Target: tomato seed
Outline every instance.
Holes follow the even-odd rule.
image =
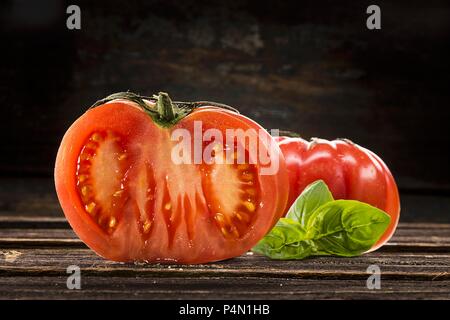
[[[124,191],[125,190],[120,190],[116,191],[113,195],[113,197],[118,197],[122,195]]]
[[[219,213],[216,213],[215,217],[214,217],[218,222],[223,224],[225,222],[223,214]]]
[[[91,214],[94,214],[94,210],[96,206],[96,203],[92,202],[88,204],[85,207],[86,211]]]
[[[94,133],[91,137],[92,140],[96,142],[100,142],[103,141],[103,137],[98,133]]]
[[[252,213],[253,212],[254,212],[256,208],[254,204],[253,203],[249,201],[245,201],[244,204],[244,205],[248,211]]]
[[[237,167],[238,170],[244,170],[242,171],[247,170],[249,169],[249,165],[247,164],[239,164]]]
[[[143,225],[143,231],[144,233],[148,233],[150,230],[152,224],[151,222],[147,220]]]
[[[78,181],[81,183],[87,180],[88,176],[83,174],[82,174],[78,176]]]
[[[224,236],[228,236],[229,234],[225,227],[221,227],[221,232],[222,232]]]
[[[114,228],[116,225],[117,221],[115,217],[111,217],[109,221],[108,225],[110,228]]]
[[[253,180],[254,177],[252,173],[247,172],[243,172],[241,176],[241,177],[244,181],[248,181]]]
[[[81,192],[84,197],[88,197],[90,193],[90,191],[91,191],[89,186],[88,185],[84,185],[83,187],[82,185]]]

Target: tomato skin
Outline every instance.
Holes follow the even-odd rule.
[[[335,199],[349,199],[356,200],[370,204],[388,213],[391,217],[391,222],[387,230],[371,250],[375,250],[387,242],[392,236],[398,223],[400,211],[400,200],[396,183],[390,171],[384,162],[372,152],[348,140],[335,140],[331,141],[314,138],[310,142],[301,138],[277,137],[280,148],[284,154],[289,174],[290,191],[288,206],[291,206],[300,193],[311,183],[317,180],[322,180],[327,184]]]
[[[74,231],[91,249],[104,258],[116,261],[139,261],[169,263],[203,263],[231,258],[243,254],[255,245],[270,229],[284,213],[287,201],[288,176],[283,155],[275,142],[265,146],[279,158],[279,174],[269,176],[259,175],[261,168],[256,164],[257,177],[255,183],[259,198],[254,215],[245,232],[238,237],[224,237],[217,225],[207,205],[214,200],[211,190],[202,190],[210,185],[198,165],[173,166],[170,161],[171,148],[170,135],[173,130],[180,128],[191,130],[194,121],[202,121],[205,125],[222,130],[226,128],[262,129],[258,124],[242,115],[226,110],[204,106],[195,110],[171,128],[163,128],[155,124],[149,116],[134,103],[126,100],[115,100],[89,110],[71,125],[64,137],[58,151],[55,167],[55,185],[60,203],[65,215]],[[125,169],[118,169],[125,196],[113,222],[114,231],[106,232],[98,222],[87,214],[86,209],[88,203],[84,203],[79,191],[77,173],[80,154],[93,133],[111,131],[122,139],[123,149],[127,155]],[[154,193],[154,200],[150,205],[141,201],[146,195],[141,191],[151,187]],[[142,233],[142,229],[145,225],[141,217],[147,217],[152,230],[147,234]],[[167,213],[163,212],[167,201],[171,202]],[[239,194],[239,190],[230,190],[230,193]],[[149,206],[156,209],[149,214]],[[216,191],[215,196],[220,198],[221,193]]]

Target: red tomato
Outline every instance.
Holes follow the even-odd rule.
[[[57,193],[65,215],[77,235],[92,249],[101,256],[116,261],[146,261],[153,262],[202,263],[230,258],[240,255],[252,247],[265,235],[284,212],[287,200],[288,177],[284,159],[278,146],[264,130],[264,135],[269,138],[271,143],[260,143],[259,147],[274,154],[279,163],[278,175],[261,175],[262,163],[250,164],[175,164],[170,156],[176,142],[170,138],[174,130],[184,128],[193,135],[194,121],[201,121],[204,130],[214,128],[225,134],[225,129],[262,129],[257,123],[235,112],[212,106],[204,106],[187,113],[184,104],[174,113],[157,109],[154,101],[127,94],[126,99],[110,98],[81,116],[67,131],[60,145],[55,166],[55,181]],[[213,152],[228,150],[234,146],[219,145],[221,149]],[[201,144],[203,148],[215,141]],[[173,118],[180,115],[180,119]]]
[[[391,223],[386,231],[372,249],[377,249],[389,240],[393,234],[398,223],[400,211],[400,203],[398,190],[394,179],[385,163],[374,153],[348,140],[337,140],[331,141],[314,138],[309,142],[301,138],[277,137],[276,139],[284,155],[289,172],[290,186],[290,193],[288,203],[289,207],[304,189],[311,183],[320,179],[327,184],[335,199],[349,199],[356,200],[370,204],[388,213],[391,217]]]

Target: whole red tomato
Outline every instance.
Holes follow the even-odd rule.
[[[206,103],[173,103],[166,94],[161,93],[156,97],[148,99],[129,93],[119,93],[111,96],[101,101],[75,121],[65,134],[58,152],[55,168],[55,181],[57,193],[64,213],[75,232],[90,248],[103,257],[117,261],[142,261],[159,262],[202,263],[235,257],[249,250],[265,235],[284,212],[287,200],[288,177],[283,156],[276,142],[255,122],[238,113]],[[203,149],[210,148],[212,158],[224,157],[225,151],[235,152],[239,142],[237,138],[231,145],[221,144],[214,140],[207,141],[195,136],[195,123],[201,123],[203,131],[213,129],[225,136],[226,129],[256,130],[263,133],[258,138],[263,152],[270,153],[278,163],[278,174],[262,175],[263,164],[256,162],[243,163],[195,162],[192,155],[188,155],[190,161],[183,163],[174,162],[173,153],[178,142],[173,140],[172,134],[178,129],[182,129],[193,137],[192,141],[186,140],[184,147],[195,147],[199,141]],[[245,155],[248,155],[248,145],[244,144]]]
[[[400,203],[398,190],[394,178],[385,163],[374,153],[348,140],[344,139],[330,141],[323,139],[314,138],[309,141],[296,137],[278,137],[276,138],[284,155],[289,172],[290,186],[290,193],[288,202],[290,206],[304,189],[311,183],[317,180],[322,180],[327,184],[335,199],[349,199],[356,200],[370,204],[388,213],[391,217],[391,222],[387,230],[371,250],[375,250],[389,240],[393,234],[398,223],[400,211]]]

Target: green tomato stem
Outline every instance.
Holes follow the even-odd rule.
[[[169,122],[173,121],[176,117],[177,115],[174,109],[175,109],[171,99],[167,93],[163,92],[159,92],[157,98],[156,106],[161,118],[166,121]]]

